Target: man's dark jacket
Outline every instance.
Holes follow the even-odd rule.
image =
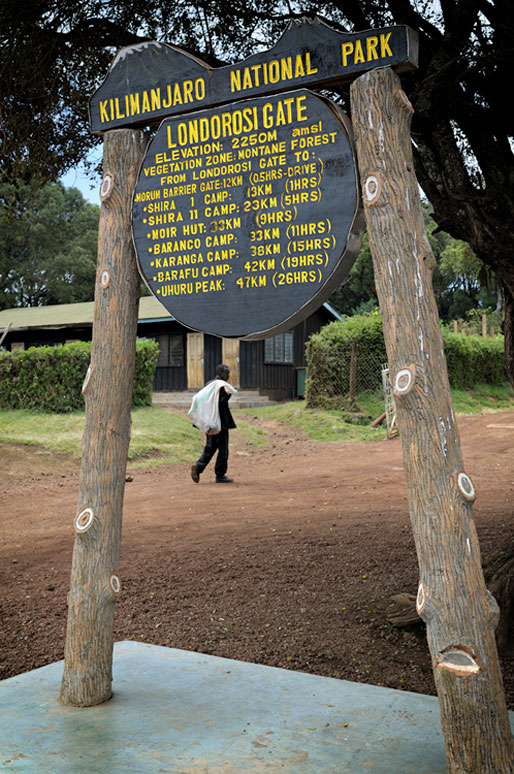
[[[221,424],[221,429],[232,429],[237,428],[233,418],[228,403],[229,405],[230,394],[222,387],[219,393],[219,408]]]

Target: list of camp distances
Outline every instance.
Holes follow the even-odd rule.
[[[337,111],[325,100],[306,90],[236,103],[217,109],[165,120],[150,145],[138,177],[132,204],[133,233],[140,270],[148,286],[174,317],[189,327],[223,336],[241,336],[274,329],[292,316],[322,290],[340,262],[354,218],[357,201],[355,167],[347,131]]]

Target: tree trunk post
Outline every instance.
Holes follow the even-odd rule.
[[[400,432],[410,511],[420,571],[416,608],[426,625],[436,687],[439,697],[448,771],[452,774],[505,774],[514,772],[514,745],[510,729],[494,633],[498,618],[498,606],[485,585],[472,509],[475,494],[473,484],[463,469],[460,443],[451,401],[442,337],[431,281],[435,262],[424,228],[410,140],[412,108],[400,85],[399,78],[389,68],[372,71],[359,77],[351,86],[352,118],[357,148],[366,220]]]
[[[90,706],[99,704],[111,698],[114,606],[121,587],[118,575],[124,490],[130,433],[131,409],[140,282],[131,237],[131,196],[145,148],[142,131],[125,129],[107,132],[104,139],[104,173],[100,191],[101,205],[91,362],[83,385],[86,415],[83,445],[78,510],[74,520],[75,537],[70,584],[64,667],[60,700],[69,706]]]

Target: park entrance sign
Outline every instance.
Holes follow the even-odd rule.
[[[214,110],[193,113],[163,122],[149,148],[136,184],[133,201],[133,235],[141,273],[150,289],[174,317],[188,327],[224,337],[260,337],[292,327],[320,305],[347,275],[358,251],[362,226],[353,149],[348,121],[336,105],[304,89],[266,98],[243,101]]]
[[[394,27],[354,34],[337,32],[318,20],[291,23],[275,47],[234,65],[214,69],[179,49],[152,41],[120,51],[107,78],[89,104],[93,132],[163,120],[147,151],[135,186],[132,208],[132,225],[139,270],[149,289],[175,318],[189,328],[224,337],[259,339],[293,327],[321,305],[345,279],[358,253],[364,224],[358,186],[355,157],[350,123],[338,105],[307,90],[306,86],[332,86],[370,68],[385,65],[407,70],[417,65],[417,39],[408,27]]]
[[[418,53],[418,35],[406,26],[395,26],[355,33],[339,32],[317,19],[290,22],[282,36],[270,50],[258,53],[241,62],[224,67],[214,68],[185,51],[165,43],[149,41],[124,48],[119,51],[104,82],[91,98],[89,108],[92,133],[101,134],[110,129],[148,124],[176,114],[297,88],[330,87],[353,78],[373,68],[390,67],[398,71],[416,69]]]
[[[180,50],[150,42],[121,51],[91,106],[92,130],[105,134],[95,311],[90,367],[83,387],[86,415],[76,533],[68,606],[68,620],[61,699],[66,705],[91,706],[111,697],[114,606],[122,588],[118,573],[125,474],[130,436],[130,414],[140,281],[129,236],[132,232],[141,272],[154,293],[187,325],[224,336],[258,338],[299,321],[349,269],[359,237],[360,205],[349,125],[337,106],[307,90],[354,77],[350,92],[360,183],[404,460],[409,507],[420,570],[416,609],[426,626],[450,773],[513,774],[514,750],[494,634],[499,609],[485,585],[472,509],[475,489],[464,468],[451,400],[439,320],[432,285],[434,259],[424,225],[410,139],[412,107],[394,70],[415,67],[415,38],[406,27],[340,34],[319,23],[292,24],[274,48],[233,66],[213,69]],[[137,126],[163,121],[149,146]]]

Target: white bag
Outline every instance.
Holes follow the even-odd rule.
[[[194,424],[200,431],[209,435],[218,434],[221,430],[221,424],[219,410],[219,395],[220,389],[224,388],[228,393],[234,394],[238,391],[230,384],[220,379],[215,379],[209,383],[193,396],[192,404],[187,416],[191,418]]]

